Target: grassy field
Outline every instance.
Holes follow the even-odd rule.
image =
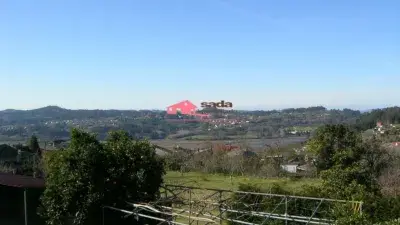
[[[267,179],[251,177],[239,176],[233,176],[233,177],[216,174],[209,174],[193,172],[185,173],[181,174],[180,172],[167,172],[165,179],[165,183],[175,185],[181,185],[205,188],[211,188],[229,190],[237,190],[239,185],[239,184],[243,183],[259,185],[263,187],[263,188],[267,188],[273,184],[277,184],[282,185],[283,188],[289,191],[293,191],[298,188],[304,185],[316,185],[320,184],[320,180],[316,179],[310,179],[306,178],[302,179],[278,178],[273,178]]]
[[[251,177],[237,176],[232,177],[216,174],[210,174],[191,172],[182,174],[178,172],[168,172],[165,177],[165,184],[190,186],[194,187],[205,188],[229,190],[237,190],[240,183],[259,185],[262,189],[266,190],[274,184],[279,184],[284,189],[290,192],[294,192],[304,185],[319,185],[320,181],[317,179],[294,179],[284,178],[264,179]],[[176,192],[180,197],[186,201],[186,205],[177,204],[173,206],[173,211],[178,215],[174,220],[181,223],[188,224],[194,223],[198,225],[204,225],[208,222],[198,221],[192,216],[204,217],[206,214],[214,216],[214,223],[219,223],[218,217],[220,212],[216,206],[211,203],[217,203],[219,198],[226,199],[232,197],[230,192],[223,192],[222,196],[217,195],[212,191],[194,189],[190,195],[186,192]],[[225,219],[221,221],[223,225],[228,224]],[[188,203],[188,199],[194,202],[191,206]],[[188,213],[193,209],[193,213]]]
[[[374,129],[369,129],[367,130],[362,133],[363,137],[367,138],[373,136],[374,132]]]

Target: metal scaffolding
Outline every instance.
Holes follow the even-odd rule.
[[[132,215],[137,221],[140,217],[156,221],[160,224],[193,225],[224,224],[247,225],[268,224],[272,221],[281,221],[281,224],[319,224],[323,225],[334,224],[333,211],[337,207],[348,207],[348,212],[357,213],[362,213],[362,202],[358,201],[348,201],[331,199],[263,193],[237,191],[191,187],[175,185],[168,185],[162,188],[162,195],[157,201],[142,203],[128,203],[130,210],[105,206],[103,211],[108,210],[116,211],[128,215]],[[103,225],[108,225],[104,223],[104,214],[103,217]]]

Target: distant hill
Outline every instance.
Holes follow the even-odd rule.
[[[363,109],[365,110],[360,110],[361,113],[367,113],[372,111],[375,109]]]
[[[15,141],[27,139],[30,135],[35,134],[43,140],[51,141],[55,139],[63,139],[68,138],[71,128],[78,127],[98,134],[99,139],[104,139],[108,132],[121,129],[126,130],[138,138],[146,137],[152,139],[157,139],[166,137],[169,133],[173,133],[179,130],[178,126],[168,124],[164,119],[165,111],[149,110],[89,110],[83,109],[75,110],[67,109],[56,106],[49,106],[31,110],[6,110],[0,111],[0,141]]]
[[[48,106],[31,110],[17,110],[9,109],[0,111],[0,141],[11,140],[20,140],[27,139],[30,135],[35,134],[42,140],[64,139],[69,137],[70,129],[74,127],[78,127],[98,134],[99,139],[104,139],[109,131],[122,129],[127,131],[133,136],[137,138],[162,139],[184,131],[188,136],[195,135],[203,135],[226,139],[246,135],[260,137],[274,137],[286,135],[283,131],[290,130],[293,134],[293,129],[304,130],[311,130],[324,124],[347,123],[362,128],[369,129],[379,119],[395,122],[399,111],[389,109],[374,110],[365,114],[357,110],[347,109],[338,110],[317,106],[305,108],[291,108],[279,110],[270,110],[266,111],[260,110],[253,111],[233,110],[226,111],[207,109],[211,113],[222,121],[228,119],[243,122],[230,124],[210,125],[198,122],[192,123],[179,123],[166,120],[166,111],[154,110],[87,110],[83,109],[77,110],[66,109],[56,106]],[[386,115],[390,111],[393,115]]]
[[[17,123],[25,121],[25,119],[27,123],[31,119],[56,119],[71,120],[75,119],[105,117],[128,116],[137,116],[144,115],[153,111],[147,110],[142,110],[138,111],[132,110],[87,110],[83,109],[75,110],[66,109],[56,106],[49,106],[45,107],[31,110],[9,110],[0,111],[0,119],[17,122]]]

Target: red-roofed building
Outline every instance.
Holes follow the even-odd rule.
[[[195,115],[197,107],[194,104],[187,100],[183,101],[167,107],[167,114],[175,114],[175,115],[179,112],[183,115]]]

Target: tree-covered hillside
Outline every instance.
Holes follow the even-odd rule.
[[[183,120],[173,116],[166,115],[165,111],[147,110],[74,110],[66,109],[55,106],[49,106],[32,110],[8,110],[0,111],[0,140],[24,140],[35,134],[42,140],[50,140],[68,138],[71,128],[78,127],[88,131],[97,133],[99,138],[103,139],[109,131],[123,129],[136,138],[146,137],[152,139],[162,139],[168,137],[181,138],[196,135],[206,135],[221,139],[227,139],[234,136],[241,136],[250,134],[255,138],[295,135],[299,135],[310,132],[321,125],[344,123],[354,125],[360,129],[368,129],[373,127],[378,120],[385,122],[398,123],[400,116],[399,107],[375,110],[365,113],[355,110],[348,109],[338,110],[329,110],[321,106],[304,108],[291,108],[282,110],[256,111],[246,111],[207,109],[205,113],[210,113],[214,119],[207,122],[203,122]]]
[[[375,127],[377,122],[381,122],[385,124],[399,124],[400,122],[400,107],[387,107],[389,108],[379,109],[375,109],[369,112],[367,112],[363,113],[357,121],[357,127],[359,130],[363,130],[370,129],[374,127]]]

